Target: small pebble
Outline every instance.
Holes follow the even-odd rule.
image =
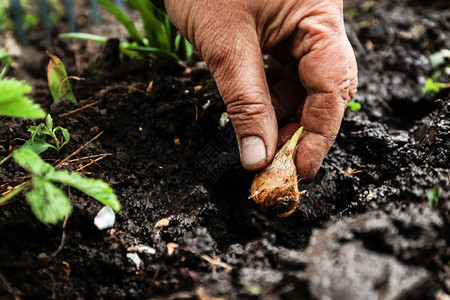
[[[219,120],[219,126],[222,128],[224,128],[229,121],[230,121],[229,116],[227,112],[223,112]]]
[[[141,260],[138,254],[136,253],[127,253],[126,257],[132,260],[135,264],[137,269],[139,269],[141,262]]]
[[[115,214],[113,210],[113,209],[108,206],[104,206],[98,213],[94,219],[94,223],[96,227],[100,230],[102,230],[110,228],[114,225],[115,221]]]

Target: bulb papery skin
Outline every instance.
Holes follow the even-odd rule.
[[[292,214],[296,209],[299,203],[301,194],[298,189],[297,170],[295,165],[294,158],[296,152],[296,148],[289,147],[288,141],[276,154],[274,159],[270,165],[260,172],[256,174],[251,186],[251,197],[263,211],[273,212],[280,217],[286,217]]]

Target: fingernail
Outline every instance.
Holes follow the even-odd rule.
[[[266,149],[263,141],[260,137],[256,136],[251,136],[242,138],[242,147],[241,151],[242,163],[247,166],[252,166],[257,164],[263,161],[265,161],[266,157]]]

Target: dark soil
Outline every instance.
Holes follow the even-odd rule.
[[[0,299],[49,299],[134,299],[157,298],[177,299],[222,297],[228,299],[435,299],[438,292],[450,294],[449,201],[450,171],[450,101],[448,89],[433,97],[421,92],[425,79],[435,71],[427,59],[430,54],[444,48],[450,49],[450,12],[447,1],[398,0],[346,3],[347,30],[359,63],[359,86],[356,100],[363,105],[361,111],[347,111],[338,137],[314,181],[299,187],[308,192],[295,213],[284,220],[264,214],[248,198],[252,174],[241,168],[232,126],[219,127],[219,117],[225,110],[210,74],[198,57],[183,65],[172,66],[159,60],[143,65],[118,56],[113,39],[99,55],[87,62],[90,51],[84,43],[57,42],[50,50],[63,59],[70,74],[82,76],[89,80],[74,83],[74,92],[80,103],[61,102],[53,104],[46,86],[44,50],[40,46],[26,50],[19,60],[19,67],[9,75],[29,80],[35,88],[32,97],[52,115],[56,124],[68,128],[72,140],[58,153],[49,150],[42,155],[50,164],[63,159],[102,132],[101,136],[85,146],[64,168],[78,171],[88,177],[101,178],[112,185],[122,205],[112,229],[99,231],[92,222],[101,205],[78,191],[66,189],[75,208],[66,225],[47,226],[37,221],[22,196],[0,209]],[[0,160],[30,137],[26,129],[37,121],[0,117]],[[10,160],[0,166],[0,193],[25,181],[26,172]],[[429,191],[436,187],[442,190],[438,205],[428,201]],[[137,251],[142,262],[137,266],[126,254]],[[139,252],[138,244],[155,248],[154,254]],[[164,217],[170,221],[168,226],[154,226]],[[448,81],[444,72],[439,81]]]

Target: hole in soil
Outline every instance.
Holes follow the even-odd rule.
[[[355,233],[355,236],[363,241],[363,244],[366,249],[380,253],[391,254],[393,253],[393,250],[391,246],[386,244],[386,243],[383,237],[383,233],[381,232],[375,232],[371,233],[365,233],[363,234]]]
[[[220,214],[220,220],[213,221],[210,227],[210,234],[215,238],[218,243],[218,247],[223,250],[227,249],[229,245],[236,243],[244,244],[261,236],[261,228],[258,221],[255,216],[255,212],[252,201],[248,199],[250,183],[253,178],[253,174],[249,172],[244,171],[240,174],[227,174],[211,189],[215,193],[214,197]]]
[[[438,108],[438,104],[435,102],[424,100],[413,103],[409,101],[405,101],[404,99],[397,99],[390,102],[390,107],[392,110],[392,114],[387,114],[384,121],[388,125],[390,129],[408,130],[414,126],[417,121],[423,118],[428,115],[434,110]]]

